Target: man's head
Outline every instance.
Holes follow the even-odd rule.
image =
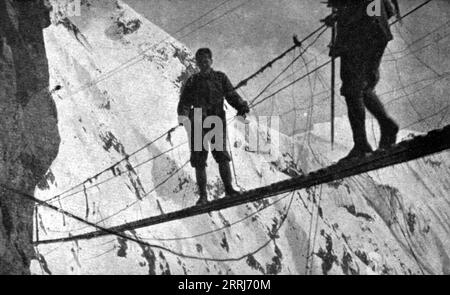
[[[210,49],[208,48],[200,48],[196,53],[195,58],[196,56],[196,62],[201,72],[206,72],[210,70],[213,62],[212,59],[212,53]]]

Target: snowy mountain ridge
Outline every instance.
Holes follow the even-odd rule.
[[[449,159],[446,153],[337,182],[213,213],[130,232],[134,237],[171,250],[143,246],[110,236],[97,239],[72,243],[37,246],[41,258],[32,264],[32,272],[38,274],[354,274],[391,274],[450,273],[449,220]],[[194,171],[187,162],[189,155],[185,132],[180,127],[172,135],[172,145],[163,138],[135,155],[129,155],[176,125],[176,108],[181,84],[194,69],[192,51],[120,1],[84,1],[81,16],[61,20],[44,31],[50,70],[51,88],[61,84],[62,90],[54,93],[62,142],[58,155],[36,193],[36,197],[46,200],[81,182],[85,184],[55,200],[51,203],[106,227],[192,206],[196,200]],[[237,185],[245,190],[269,184],[299,173],[305,173],[330,164],[348,151],[351,140],[346,118],[337,121],[337,142],[334,151],[329,150],[329,124],[318,124],[310,134],[301,134],[294,139],[272,130],[271,138],[278,137],[281,150],[269,155],[245,151],[245,135],[234,120],[228,127]],[[54,238],[88,232],[92,229],[40,206],[37,231],[39,239]],[[210,156],[208,165],[210,199],[222,197],[223,189],[215,163]],[[95,174],[123,158],[128,158],[115,169],[92,179]],[[258,130],[255,118],[251,118],[250,134],[260,133],[262,139],[267,133],[264,127]],[[235,112],[228,108],[228,118],[232,118]]]

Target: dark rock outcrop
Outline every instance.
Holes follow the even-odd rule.
[[[49,74],[42,29],[50,24],[48,9],[44,6],[43,1],[26,1],[0,0],[0,181],[1,185],[0,190],[0,274],[29,274],[30,260],[36,257],[32,244],[33,230],[33,214],[34,204],[21,196],[12,193],[3,187],[13,188],[22,192],[33,195],[36,185],[45,174],[57,154],[60,142],[57,123],[57,117],[55,105],[49,92]]]

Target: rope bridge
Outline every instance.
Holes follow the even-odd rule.
[[[210,202],[204,205],[192,207],[177,211],[132,222],[110,228],[106,232],[103,228],[98,231],[88,233],[64,238],[38,241],[34,244],[47,244],[80,240],[85,239],[90,239],[107,235],[146,227],[212,212],[275,196],[280,194],[294,191],[338,180],[371,171],[413,160],[450,149],[450,124],[442,129],[432,131],[425,135],[415,137],[411,139],[398,143],[388,150],[379,150],[362,159],[358,159],[352,162],[338,163],[323,169],[301,176],[293,178],[266,186],[251,190],[235,198],[225,198]]]

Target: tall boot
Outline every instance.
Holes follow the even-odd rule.
[[[376,93],[372,91],[369,91],[364,94],[364,103],[367,108],[371,113],[377,120],[379,124],[380,128],[381,136],[379,144],[379,149],[384,149],[389,147],[394,144],[395,144],[398,131],[399,131],[399,127],[395,121],[388,115],[384,107]]]
[[[196,205],[201,205],[207,203],[208,201],[207,188],[206,190],[207,181],[206,168],[204,167],[199,167],[195,168],[197,183],[198,188],[198,192],[200,197],[197,202]]]
[[[225,188],[225,192],[227,196],[234,196],[240,194],[233,188],[232,181],[232,176],[229,162],[227,161],[219,163],[219,172]]]
[[[365,110],[362,95],[351,97],[346,97],[346,101],[348,110],[348,116],[352,131],[354,146],[348,155],[340,160],[351,160],[351,159],[364,157],[367,153],[371,153],[372,149],[370,145],[367,140],[366,130],[365,125]]]

